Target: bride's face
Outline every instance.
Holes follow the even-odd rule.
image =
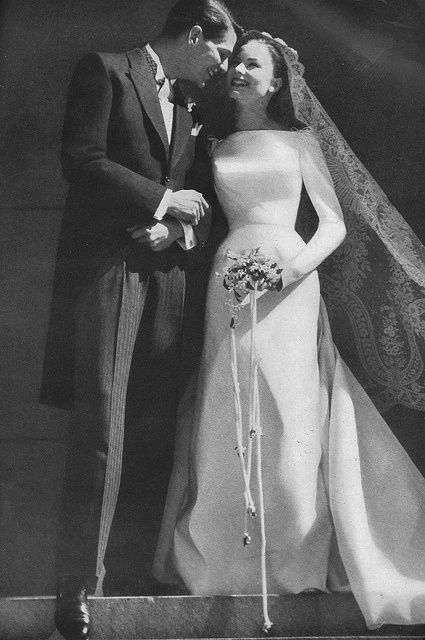
[[[243,45],[234,58],[229,69],[227,79],[229,96],[236,101],[242,104],[249,104],[262,102],[266,105],[275,91],[277,91],[281,84],[281,78],[274,78],[274,67],[272,58],[269,50],[267,46],[264,42],[253,40]]]

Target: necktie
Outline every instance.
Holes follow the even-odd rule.
[[[171,83],[164,77],[156,79],[156,76],[158,67],[156,62],[152,57],[148,51],[144,48],[143,52],[151,72],[155,80],[157,88],[157,94],[166,129],[169,143],[171,141],[173,121],[173,112],[172,95],[173,95]]]
[[[179,87],[178,83],[174,85],[169,82],[169,94],[165,97],[167,97],[169,101],[176,105],[185,106],[183,107],[187,108],[186,100]],[[166,77],[162,78],[156,79],[157,68],[157,64],[155,61],[146,49],[144,49],[143,52],[149,67],[156,82],[158,88],[157,90],[159,95],[161,92],[161,90],[166,81]]]
[[[158,91],[162,88],[166,81],[165,77],[163,78],[156,78],[157,69],[157,65],[155,61],[151,56],[148,51],[144,50],[144,54],[149,67],[151,71],[156,83],[158,87]]]

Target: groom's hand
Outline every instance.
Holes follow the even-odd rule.
[[[209,205],[200,192],[193,190],[179,190],[171,194],[167,210],[166,209],[166,214],[180,221],[188,223],[192,225],[197,225],[201,219],[209,209]]]
[[[170,246],[177,240],[184,235],[183,229],[180,223],[175,220],[164,220],[145,227],[136,225],[127,229],[133,239],[140,244],[148,247],[157,252],[162,251]]]

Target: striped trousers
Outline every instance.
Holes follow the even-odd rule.
[[[123,263],[115,266],[83,290],[76,307],[75,372],[75,405],[70,430],[57,549],[57,575],[79,575],[88,577],[94,582],[102,575],[104,558],[120,488],[125,430],[129,427],[143,431],[142,448],[161,447],[161,434],[157,425],[165,425],[164,437],[169,444],[173,439],[173,425],[179,394],[182,325],[185,291],[185,272],[181,265],[148,274],[131,270]],[[132,415],[128,416],[128,405],[132,406]],[[143,455],[139,458],[143,466]]]

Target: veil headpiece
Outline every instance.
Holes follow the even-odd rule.
[[[280,46],[286,61],[291,94],[296,116],[314,131],[326,160],[343,213],[347,229],[346,239],[339,249],[332,254],[319,269],[322,291],[330,317],[334,339],[343,357],[381,410],[400,404],[416,410],[425,410],[425,248],[412,230],[355,154],[319,101],[303,79],[304,67],[299,61],[297,52],[279,38],[273,38]]]

